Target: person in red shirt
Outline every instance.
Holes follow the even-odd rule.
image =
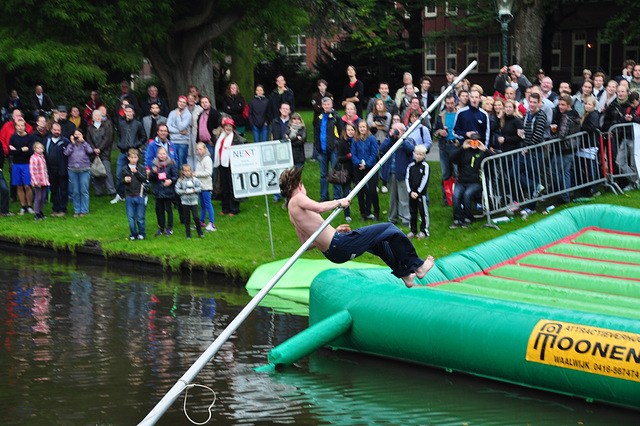
[[[9,141],[11,137],[15,132],[15,122],[23,117],[22,113],[18,108],[12,112],[12,119],[4,124],[0,130],[0,140],[6,157],[9,153]],[[32,126],[25,122],[26,128],[27,133],[32,134],[33,130]]]

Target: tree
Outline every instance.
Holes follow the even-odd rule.
[[[249,8],[241,7],[235,2],[225,2],[214,0],[194,0],[187,2],[181,2],[172,6],[170,14],[166,15],[161,10],[153,12],[152,16],[142,16],[138,13],[131,15],[151,25],[154,21],[165,30],[149,32],[142,35],[142,49],[165,86],[170,103],[181,94],[187,93],[189,85],[196,85],[204,93],[214,94],[213,79],[213,62],[211,58],[211,42],[231,29],[244,15]],[[166,0],[160,3],[169,4]],[[157,24],[152,28],[158,28]]]
[[[77,0],[58,1],[54,0],[42,0],[38,2],[27,2],[19,0],[3,0],[0,4],[0,80],[4,86],[6,73],[10,73],[26,81],[39,83],[48,82],[50,88],[62,90],[69,86],[81,87],[89,82],[94,86],[105,82],[110,74],[126,75],[139,69],[142,57],[138,48],[132,44],[125,33],[113,30],[119,26],[120,5],[98,1],[84,2]]]
[[[615,0],[616,7],[614,8],[616,12],[607,23],[604,34],[604,40],[610,42],[621,42],[626,45],[640,44],[640,28],[637,24],[637,18],[640,14],[640,4],[634,2],[630,2],[622,0]]]

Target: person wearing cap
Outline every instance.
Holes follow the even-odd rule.
[[[455,150],[451,156],[451,161],[458,165],[458,179],[454,188],[452,204],[453,204],[453,223],[449,228],[454,229],[460,227],[465,228],[471,224],[474,218],[472,208],[479,199],[482,193],[482,187],[480,174],[481,170],[480,168],[482,160],[490,154],[485,145],[480,139],[480,135],[476,132],[471,132],[460,147]]]
[[[536,79],[531,83],[534,85],[541,85],[542,81],[546,76],[546,74],[543,69],[539,69],[537,73]]]
[[[120,151],[117,161],[116,173],[117,193],[115,197],[111,202],[113,204],[125,200],[125,186],[122,177],[122,170],[129,164],[128,153],[129,149],[137,149],[142,154],[147,145],[146,135],[142,123],[135,118],[135,109],[133,105],[127,104],[124,109],[124,118],[120,118],[117,129],[118,140],[117,141],[117,146]]]
[[[182,168],[182,165],[187,163],[187,159],[188,155],[190,138],[190,130],[192,123],[192,119],[191,114],[187,108],[188,100],[186,96],[179,96],[177,103],[177,108],[170,112],[167,122],[171,142],[175,145],[178,157],[178,169]]]
[[[214,160],[213,165],[216,170],[215,173],[220,173],[221,199],[221,203],[222,211],[218,214],[222,215],[227,214],[231,216],[239,214],[239,201],[234,197],[233,190],[233,184],[230,166],[230,147],[234,145],[243,144],[247,141],[235,131],[235,124],[232,118],[223,118],[221,125],[223,130],[217,140],[214,150]]]
[[[69,139],[76,129],[76,125],[72,122],[67,119],[68,115],[68,111],[65,105],[58,106],[59,118],[58,122],[61,126],[62,134],[65,138]]]

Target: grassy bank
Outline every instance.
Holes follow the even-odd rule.
[[[150,196],[146,219],[148,240],[130,242],[124,202],[112,205],[109,197],[95,198],[92,193],[90,204],[90,214],[84,217],[72,218],[72,203],[69,204],[69,214],[61,218],[50,218],[38,223],[29,215],[0,218],[0,237],[23,244],[50,245],[59,250],[75,251],[77,247],[86,245],[100,247],[106,257],[127,254],[157,258],[165,268],[175,269],[195,266],[211,271],[222,267],[228,275],[247,278],[258,265],[272,261],[267,215],[267,208],[264,196],[251,198],[241,204],[241,214],[234,217],[216,215],[217,232],[206,233],[206,238],[185,240],[184,227],[180,225],[176,214],[175,234],[170,237],[153,237],[157,227],[153,200]],[[420,241],[414,240],[418,253],[423,256],[431,254],[439,258],[514,230],[544,218],[542,214],[531,215],[526,222],[518,216],[513,222],[502,224],[499,231],[481,226],[483,222],[477,223],[466,229],[449,230],[452,219],[451,207],[442,207],[438,163],[431,163],[432,177],[429,187],[430,203],[431,237]],[[280,259],[291,256],[300,246],[282,203],[273,204],[269,197],[269,203],[275,258]],[[303,177],[310,196],[319,200],[319,171],[317,162],[307,162]],[[640,191],[633,191],[626,195],[606,194],[598,198],[597,202],[640,207]],[[382,220],[387,220],[388,194],[380,194]],[[356,228],[368,224],[359,222],[358,203],[354,203],[352,227]],[[365,254],[360,261],[381,264],[377,257]],[[305,253],[305,258],[321,258],[322,254],[315,250]],[[51,205],[45,204],[45,214],[50,217]],[[334,224],[344,223],[343,215],[339,215]],[[20,206],[13,202],[10,210],[16,212]],[[216,213],[220,211],[219,202],[213,201]],[[552,214],[570,206],[555,208]],[[404,228],[405,234],[410,229]]]

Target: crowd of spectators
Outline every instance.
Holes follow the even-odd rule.
[[[479,162],[486,156],[532,146],[553,138],[566,137],[582,130],[595,134],[619,123],[640,122],[640,64],[626,62],[622,75],[609,79],[601,72],[584,71],[584,79],[575,91],[567,81],[555,82],[540,69],[533,85],[517,64],[501,69],[490,92],[463,78],[431,116],[422,114],[435,100],[430,76],[422,76],[416,85],[410,72],[403,75],[402,86],[392,93],[388,82],[379,82],[376,94],[368,98],[354,66],[348,66],[342,96],[337,100],[321,78],[309,103],[313,111],[313,161],[318,161],[320,169],[320,197],[322,201],[343,198],[417,119],[421,121],[382,169],[360,190],[358,208],[362,221],[381,221],[378,192],[390,193],[388,221],[408,227],[412,222],[409,204],[428,206],[428,196],[421,186],[419,200],[413,201],[406,167],[415,162],[414,150],[429,152],[433,139],[438,141],[443,206],[453,205],[453,227],[467,227],[473,220],[472,208],[481,194]],[[45,214],[33,210],[32,180],[28,166],[36,142],[40,142],[48,176],[46,180],[39,176],[33,181],[47,182],[53,217],[66,215],[69,200],[73,200],[75,217],[89,214],[88,185],[93,180],[96,196],[111,195],[113,204],[127,200],[123,171],[130,167],[130,150],[136,150],[148,178],[159,167],[157,154],[162,149],[179,172],[188,163],[196,179],[204,177],[197,167],[204,159],[196,144],[201,143],[212,163],[210,191],[222,201],[220,215],[239,215],[241,206],[234,197],[229,164],[229,146],[246,143],[245,132],[251,132],[255,141],[291,139],[296,168],[305,166],[304,146],[311,133],[296,110],[294,91],[279,74],[268,97],[262,83],[256,86],[250,103],[245,100],[237,83],[229,83],[219,111],[195,86],[175,100],[175,107],[160,97],[156,86],[149,86],[147,96],[139,102],[127,81],[122,82],[114,107],[109,111],[94,90],[84,107],[56,105],[38,84],[27,104],[14,89],[3,105],[2,117],[5,122],[0,132],[2,166],[7,158],[11,163],[11,188],[0,177],[0,214],[10,217],[9,198],[20,203],[18,214],[33,213],[39,221]],[[506,170],[530,197],[537,197],[546,191],[534,167],[539,160],[534,150],[523,152],[517,170]],[[564,187],[570,187],[575,152],[564,150],[562,154],[550,159],[562,173]],[[349,171],[348,183],[335,183],[329,192],[329,170],[342,167]],[[216,230],[209,203],[202,203],[202,229]],[[177,196],[169,198],[165,189],[162,197],[177,206],[182,222],[187,221]],[[105,173],[90,173],[95,158],[101,159]],[[457,176],[455,191],[447,197],[445,183]],[[616,167],[626,170],[635,168],[635,163],[616,161]],[[625,190],[638,188],[638,179],[629,178]],[[114,177],[111,168],[113,148],[118,150]],[[454,82],[456,70],[447,70],[447,84]],[[571,193],[562,193],[558,202],[569,202]],[[33,126],[25,121],[24,111],[33,116]],[[346,111],[341,117],[335,107],[338,102]],[[578,155],[593,157],[594,152],[582,150]],[[351,223],[351,209],[346,209],[344,218]],[[161,202],[162,211],[169,209],[166,201]],[[428,237],[428,226],[419,233]],[[412,236],[419,234],[413,225]]]

